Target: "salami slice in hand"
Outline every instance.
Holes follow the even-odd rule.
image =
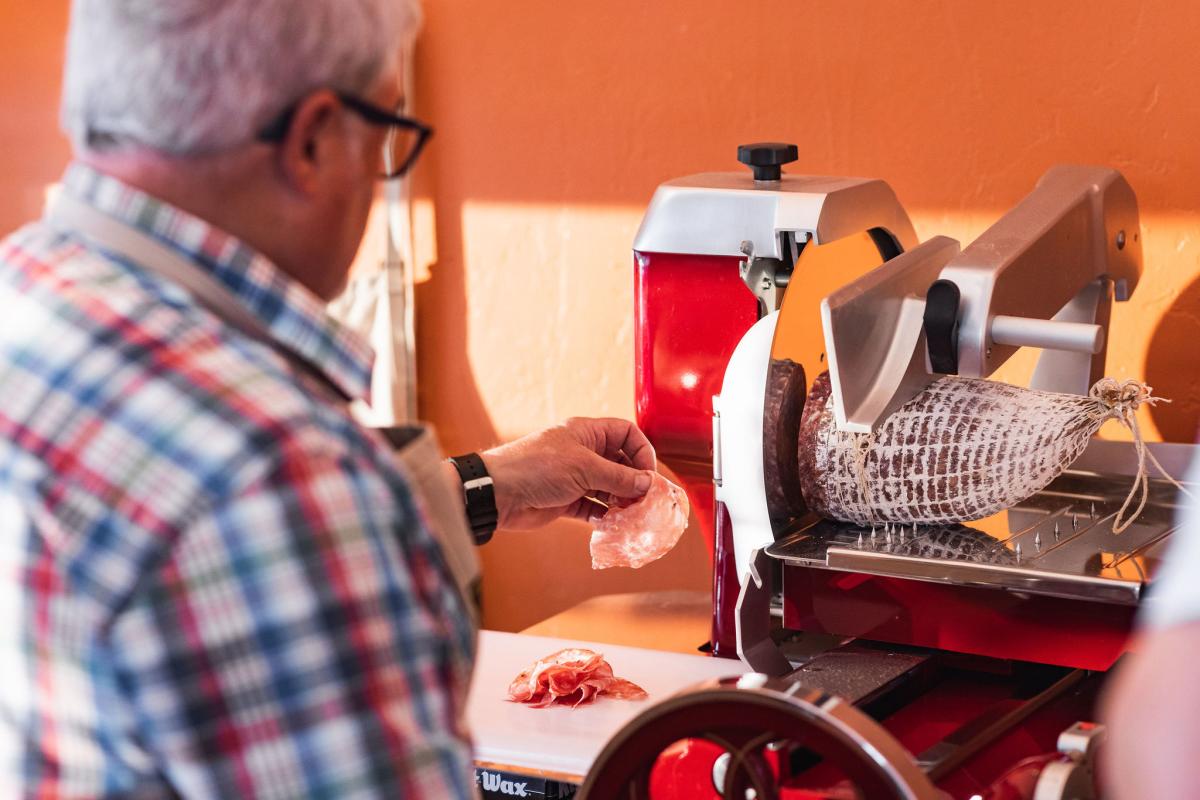
[[[616,567],[639,568],[662,557],[676,545],[687,526],[689,509],[688,498],[683,490],[660,475],[655,473],[650,489],[641,499],[624,508],[611,507],[596,523],[590,542],[593,569]]]

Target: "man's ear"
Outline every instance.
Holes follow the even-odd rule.
[[[331,90],[321,90],[308,95],[295,107],[289,127],[279,148],[278,162],[285,179],[292,188],[305,194],[314,193],[318,189],[320,171],[330,156],[329,138],[333,132],[336,113],[342,104]]]

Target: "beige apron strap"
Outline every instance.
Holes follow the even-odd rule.
[[[461,486],[456,482],[451,482],[445,469],[435,431],[428,425],[407,425],[383,429],[408,477],[424,502],[424,511],[434,525],[449,567],[473,612],[478,614],[477,593],[481,570],[477,549],[466,518]]]
[[[204,307],[248,336],[266,344],[297,365],[329,382],[317,369],[280,348],[262,322],[251,314],[217,279],[189,260],[151,237],[96,209],[60,191],[47,205],[44,218],[55,230],[84,236],[102,248],[125,258],[138,266],[165,278],[189,291]],[[441,545],[451,571],[470,608],[477,614],[475,594],[480,573],[479,561],[467,523],[460,489],[448,483],[434,432],[428,426],[407,426],[382,430],[393,446],[398,460],[412,485]]]
[[[296,354],[280,347],[263,323],[232,295],[217,279],[194,263],[150,236],[60,191],[47,205],[44,218],[55,229],[87,238],[103,249],[124,257],[146,271],[155,273],[184,288],[205,308],[249,337],[265,344],[286,359],[299,370],[311,375],[348,403],[351,399],[318,368]]]

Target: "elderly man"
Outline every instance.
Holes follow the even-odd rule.
[[[378,176],[397,177],[413,164],[426,129],[395,111],[403,105],[397,57],[418,23],[412,0],[75,0],[68,45],[63,120],[78,152],[46,217],[0,243],[0,531],[0,795],[7,797],[461,797],[471,795],[469,744],[460,722],[474,633],[432,524],[383,435],[356,425],[346,404],[366,391],[370,352],[324,312],[324,303],[340,291],[361,237]],[[532,526],[565,514],[584,515],[585,495],[641,496],[655,464],[652,449],[635,426],[616,420],[579,420],[457,463],[472,488],[465,496],[477,535],[495,526]]]

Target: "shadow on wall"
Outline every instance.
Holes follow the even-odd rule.
[[[1171,403],[1161,403],[1152,407],[1151,415],[1164,441],[1190,443],[1196,441],[1200,420],[1200,308],[1200,277],[1196,277],[1179,295],[1163,315],[1151,339],[1146,356],[1145,379],[1154,389],[1155,394],[1170,399]]]
[[[437,260],[428,266],[429,278],[415,286],[418,406],[420,417],[436,424],[440,444],[449,456],[484,449],[497,443],[497,432],[482,397],[472,369],[468,348],[467,279],[461,211],[440,205],[435,227]],[[437,157],[434,149],[425,157],[430,161],[425,174],[437,172]],[[415,196],[436,197],[430,192],[417,191]],[[427,309],[439,309],[439,314],[428,313]]]

